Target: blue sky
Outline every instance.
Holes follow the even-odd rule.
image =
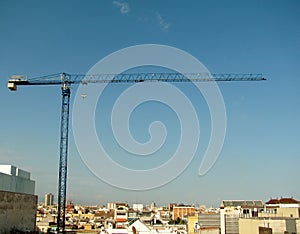
[[[226,137],[221,155],[212,169],[205,176],[198,176],[198,168],[209,140],[210,118],[207,106],[200,95],[186,85],[179,85],[182,91],[186,91],[197,112],[200,121],[201,131],[200,143],[196,154],[188,168],[176,179],[161,187],[145,191],[130,191],[117,188],[105,183],[92,174],[83,162],[78,152],[70,128],[68,190],[68,198],[76,203],[97,204],[104,204],[109,201],[121,201],[165,204],[169,202],[179,202],[212,205],[218,205],[222,199],[258,199],[267,200],[271,197],[290,196],[300,199],[300,193],[298,175],[300,156],[299,142],[300,138],[300,83],[299,79],[300,49],[300,1],[231,1],[86,1],[25,1],[5,0],[0,2],[0,108],[1,112],[0,151],[0,164],[12,164],[29,171],[36,182],[36,194],[43,198],[44,194],[50,192],[56,194],[57,186],[60,115],[61,96],[59,87],[21,87],[14,94],[6,88],[8,77],[14,74],[24,74],[31,77],[63,72],[84,74],[101,59],[110,54],[126,47],[143,44],[161,44],[175,47],[185,51],[196,57],[213,73],[263,73],[268,80],[264,82],[240,82],[218,83],[226,105],[227,119]],[[132,133],[141,141],[147,140],[146,127],[157,118],[165,123],[170,133],[166,146],[156,158],[146,158],[146,165],[156,165],[160,163],[160,157],[167,161],[165,153],[173,151],[179,129],[176,118],[171,110],[157,103],[149,103],[136,110],[132,118]],[[115,98],[123,87],[113,87],[107,91],[107,101],[97,106],[97,128],[100,138],[106,137],[101,128],[111,139],[111,132],[102,123],[102,118],[107,121],[105,110],[110,110],[111,98]],[[118,152],[111,156],[126,166],[128,162],[122,153]],[[145,161],[133,160],[132,166],[137,168],[145,166]],[[115,142],[108,139],[106,143],[110,149],[114,147]],[[72,94],[77,92],[74,86]]]

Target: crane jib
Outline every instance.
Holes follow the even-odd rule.
[[[197,73],[189,73],[185,74],[177,73],[151,73],[109,74],[103,74],[87,75],[75,74],[71,75],[64,73],[61,73],[53,75],[45,76],[27,79],[29,78],[22,76],[12,76],[8,81],[8,88],[13,91],[17,91],[17,86],[22,85],[22,86],[29,85],[59,85],[66,84],[70,85],[73,84],[104,83],[127,83],[150,82],[206,82],[237,81],[259,81],[266,80],[262,74],[219,74]]]

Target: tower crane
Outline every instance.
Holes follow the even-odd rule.
[[[8,81],[8,88],[13,91],[17,91],[17,86],[36,85],[60,85],[62,93],[61,121],[60,138],[59,170],[58,193],[58,204],[57,227],[57,232],[64,232],[65,228],[65,217],[66,195],[67,171],[68,141],[69,115],[70,93],[70,88],[72,84],[104,83],[126,83],[149,82],[204,82],[217,81],[215,82],[224,81],[259,81],[266,80],[262,74],[219,74],[197,73],[188,73],[184,74],[174,72],[176,73],[140,73],[104,74],[86,75],[61,73],[33,78],[28,78],[24,76],[15,75],[10,77]]]

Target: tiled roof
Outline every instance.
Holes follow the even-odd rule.
[[[95,214],[95,216],[100,217],[110,218],[114,217],[114,211],[104,212],[106,211],[97,211]]]
[[[288,198],[272,199],[272,198],[267,202],[265,203],[268,204],[296,204],[300,203],[300,202],[291,197],[292,198]]]

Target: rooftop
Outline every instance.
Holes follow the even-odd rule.
[[[221,207],[263,207],[263,202],[260,200],[223,200],[221,204]]]
[[[290,198],[279,198],[281,199],[276,198],[272,198],[267,202],[265,203],[268,204],[299,204],[300,202],[296,200],[292,197]]]

